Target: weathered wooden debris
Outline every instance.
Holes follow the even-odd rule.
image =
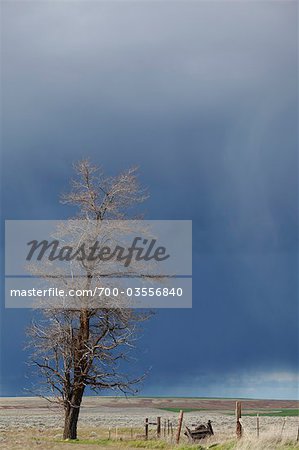
[[[212,426],[210,419],[205,426],[205,424],[201,424],[197,426],[192,430],[190,429],[186,426],[186,432],[184,433],[188,438],[190,442],[195,442],[205,438],[214,434]]]

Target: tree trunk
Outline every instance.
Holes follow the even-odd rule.
[[[74,360],[74,382],[78,387],[74,390],[69,402],[66,407],[65,412],[65,417],[63,439],[77,439],[77,426],[82,399],[84,392],[84,386],[82,376],[86,369],[86,362],[84,356],[83,356],[86,348],[85,346],[88,340],[89,334],[89,319],[87,310],[83,310],[80,314],[80,326],[77,344],[77,347]]]
[[[63,439],[77,439],[77,428],[78,420],[80,409],[80,404],[76,407],[72,406],[68,406],[65,411],[65,417],[64,426]]]
[[[75,391],[71,397],[70,401],[66,407],[65,412],[64,430],[63,437],[65,439],[77,439],[77,427],[80,410],[83,395],[84,391],[84,387]]]

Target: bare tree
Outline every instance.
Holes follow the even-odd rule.
[[[108,389],[115,389],[126,393],[135,391],[135,385],[140,381],[141,377],[133,379],[123,372],[123,361],[128,358],[128,353],[132,347],[141,322],[148,318],[149,314],[127,307],[110,298],[106,305],[96,306],[90,304],[92,297],[86,298],[78,296],[71,305],[56,303],[42,309],[42,317],[33,322],[29,330],[31,345],[33,347],[32,362],[37,369],[45,386],[45,396],[60,403],[64,409],[65,416],[63,438],[68,439],[77,439],[77,425],[82,399],[87,386],[97,392]],[[141,190],[136,177],[136,170],[132,169],[114,178],[106,178],[97,167],[84,160],[75,166],[77,175],[73,183],[71,192],[63,196],[62,203],[76,205],[79,209],[78,219],[71,221],[67,231],[72,235],[73,245],[79,247],[81,236],[77,229],[90,221],[94,224],[92,237],[88,238],[91,242],[101,234],[101,225],[107,219],[115,219],[120,222],[119,229],[126,226],[129,208],[142,201],[146,198],[145,192]],[[58,268],[56,277],[49,276],[46,269],[38,267],[35,272],[49,282],[60,283],[66,286],[90,288],[103,282],[97,261],[80,261],[81,277],[69,277]]]

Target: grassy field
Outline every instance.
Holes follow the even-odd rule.
[[[299,416],[299,410],[298,408],[292,409],[286,408],[284,408],[280,410],[262,410],[262,409],[256,412],[250,412],[247,410],[243,411],[243,416],[256,416],[258,412],[260,417],[267,417],[265,416],[272,417],[294,417]],[[190,412],[207,411],[207,409],[201,408],[160,408],[161,410],[176,413],[180,412],[181,409],[185,412],[183,413]],[[230,412],[226,414],[234,415],[234,413]]]
[[[184,413],[189,412],[201,411],[205,411],[205,409],[201,408],[158,408],[161,409],[163,411],[167,411],[175,413],[179,413],[182,410]]]
[[[84,445],[94,445],[110,449],[117,445],[119,449],[150,449],[181,450],[207,450],[211,449],[216,450],[233,450],[239,448],[243,448],[239,446],[244,444],[239,444],[235,441],[225,442],[227,443],[221,443],[207,444],[207,446],[199,444],[183,444],[175,445],[159,441],[143,441],[137,440],[129,442],[120,442],[110,441],[103,439],[105,440],[97,440],[93,441],[89,440],[83,440],[73,441],[71,445],[77,446]],[[272,447],[273,442],[269,448],[280,450],[298,450],[299,446],[292,443],[276,443],[274,448]],[[63,446],[68,443],[63,442]]]
[[[262,411],[259,412],[259,416],[278,417],[294,417],[299,416],[299,409],[286,409],[288,408],[277,411],[278,410]],[[243,416],[256,416],[256,413],[245,413],[247,412],[243,413]]]
[[[235,431],[236,427],[234,415],[235,399],[143,398],[113,398],[89,397],[85,398],[78,424],[78,441],[62,441],[63,414],[59,408],[50,406],[45,400],[33,397],[24,398],[0,398],[0,450],[70,450],[76,448],[80,450],[92,450],[96,448],[103,450],[141,449],[192,450],[299,450],[299,445],[296,441],[298,429],[298,401],[257,400],[242,400],[243,411],[242,420],[244,435],[240,441],[235,440]],[[215,435],[195,445],[189,445],[186,435],[184,436],[185,426],[192,427],[196,424],[205,423],[211,419]],[[178,413],[182,409],[184,413],[184,420],[179,447],[175,445],[175,441]],[[162,431],[161,438],[157,440],[155,422],[158,416],[161,417]],[[149,440],[144,440],[144,430],[145,418],[150,419]],[[260,434],[257,440],[256,419],[257,412],[260,417]],[[168,432],[167,421],[173,425],[173,433]]]
[[[80,432],[86,436],[81,439],[70,441],[66,441],[57,438],[54,432],[50,432],[46,431],[42,433],[35,430],[18,430],[12,433],[5,434],[7,439],[0,444],[0,448],[12,450],[71,450],[76,448],[79,450],[93,450],[97,448],[104,450],[122,450],[153,449],[176,450],[256,450],[299,450],[299,443],[274,439],[270,436],[265,437],[259,441],[255,439],[251,439],[245,438],[238,441],[221,437],[193,445],[183,442],[177,445],[168,441],[152,439],[146,441],[142,439],[131,439],[128,437],[130,430],[120,430],[124,436],[118,439],[100,437],[87,437],[91,431],[86,429]],[[102,430],[100,434],[106,434],[107,430]]]

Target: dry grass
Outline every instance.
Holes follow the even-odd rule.
[[[5,399],[0,399],[0,449],[25,450],[67,450],[76,448],[80,450],[99,448],[105,450],[148,448],[158,448],[168,450],[178,449],[183,450],[200,449],[204,450],[210,448],[214,450],[299,450],[299,446],[296,442],[298,423],[298,417],[260,417],[260,438],[256,439],[256,417],[250,416],[244,416],[242,420],[244,428],[244,438],[238,442],[235,441],[235,418],[231,415],[227,414],[227,410],[193,410],[200,405],[201,400],[153,399],[134,399],[127,401],[121,399],[88,397],[80,414],[79,427],[78,431],[80,440],[75,443],[61,441],[63,417],[60,411],[54,408],[48,409],[48,404],[40,399],[33,398]],[[190,407],[193,411],[185,413],[183,431],[185,425],[191,426],[195,423],[205,423],[208,419],[212,420],[215,436],[196,446],[189,446],[186,437],[182,435],[180,447],[176,447],[168,438],[164,439],[163,432],[161,441],[155,440],[155,426],[150,426],[150,440],[146,443],[142,438],[144,431],[144,420],[147,416],[151,422],[155,420],[157,416],[162,416],[162,426],[165,420],[170,419],[173,424],[174,433],[178,416],[177,412],[161,410],[161,407],[174,408],[177,403],[181,406]],[[273,401],[263,402],[264,407],[273,408]],[[298,403],[291,404],[287,402],[284,407],[296,407]],[[253,405],[257,407],[257,400]],[[111,426],[109,439],[109,430]]]
[[[23,450],[33,450],[37,449],[46,450],[74,450],[75,447],[79,450],[94,450],[98,448],[105,450],[136,449],[140,448],[155,449],[163,449],[168,450],[176,448],[178,450],[205,449],[222,450],[292,450],[299,449],[299,443],[296,444],[295,440],[283,439],[278,438],[270,432],[264,434],[259,440],[254,436],[246,435],[240,441],[236,441],[224,435],[214,436],[201,444],[191,445],[187,443],[185,437],[182,437],[180,446],[176,446],[168,440],[163,439],[159,440],[152,439],[148,441],[136,438],[139,434],[141,430],[137,429],[133,429],[133,439],[131,439],[131,429],[118,429],[118,440],[113,435],[109,441],[108,436],[109,431],[106,429],[97,430],[90,428],[80,429],[80,440],[72,442],[66,442],[61,440],[61,429],[47,429],[26,428],[22,429],[9,429],[1,432],[0,437],[0,449]]]

